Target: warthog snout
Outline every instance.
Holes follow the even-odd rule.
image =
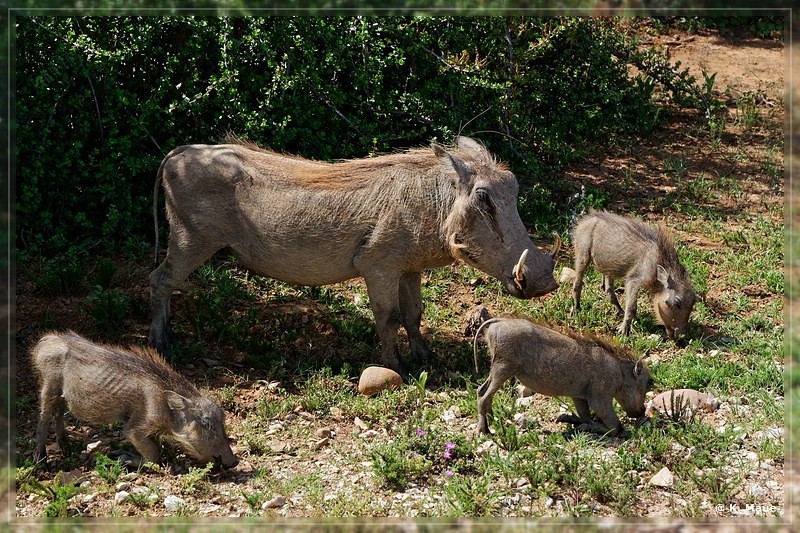
[[[224,458],[221,456],[215,456],[215,463],[222,466],[223,469],[231,469],[237,466],[239,462],[238,458],[232,454],[230,457]]]

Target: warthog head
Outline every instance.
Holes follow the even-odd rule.
[[[163,391],[172,414],[173,424],[173,436],[186,452],[190,456],[204,464],[209,463],[220,464],[226,468],[232,468],[238,464],[238,460],[231,450],[225,428],[223,411],[210,399],[200,396],[192,400],[172,391]]]
[[[677,280],[667,272],[663,266],[657,265],[657,279],[661,286],[661,290],[654,294],[653,303],[656,313],[657,322],[663,324],[668,338],[677,339],[686,332],[689,320],[696,298],[694,291],[685,280]]]
[[[501,281],[508,292],[517,298],[529,298],[544,295],[559,287],[553,277],[554,258],[560,246],[558,237],[551,253],[542,253],[530,239],[517,211],[518,184],[514,175],[495,159],[482,145],[467,137],[458,137],[455,150],[450,151],[438,145],[434,145],[434,151],[452,173],[451,181],[456,190],[456,197],[449,215],[444,224],[444,236],[453,256]]]
[[[635,418],[643,417],[645,413],[645,395],[653,386],[653,380],[645,362],[640,359],[636,361],[628,363],[629,368],[623,368],[623,383],[621,388],[614,397],[622,407],[628,416]]]

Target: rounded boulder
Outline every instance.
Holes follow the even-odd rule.
[[[371,366],[364,369],[360,377],[358,385],[358,392],[366,396],[370,396],[376,394],[385,389],[395,389],[401,386],[403,382],[401,376],[396,372],[388,368],[377,366]]]

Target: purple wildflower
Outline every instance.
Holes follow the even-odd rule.
[[[454,474],[454,472],[453,471],[448,469],[448,470],[445,471],[445,475],[448,476],[453,476]]]
[[[450,459],[452,457],[452,453],[451,455],[450,451],[446,451],[443,453],[443,457],[446,459]]]
[[[420,428],[417,428],[416,430],[416,434],[419,436],[423,436],[427,433],[425,431]]]
[[[452,450],[456,447],[455,443],[451,442],[447,442],[444,447],[448,450]]]

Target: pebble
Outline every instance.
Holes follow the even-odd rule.
[[[94,452],[102,443],[103,442],[99,440],[94,442],[87,444],[86,448],[86,452],[89,453]]]
[[[129,493],[126,491],[121,491],[116,493],[114,497],[114,501],[116,504],[120,504],[124,502],[129,496]]]
[[[124,481],[119,483],[115,486],[115,490],[118,492],[123,491],[127,491],[131,488],[131,484],[126,481]]]
[[[175,512],[185,507],[186,503],[183,499],[177,496],[171,495],[164,498],[164,506],[169,510]]]
[[[358,417],[355,417],[354,422],[355,426],[362,430],[366,430],[368,429],[368,425]]]
[[[266,502],[262,505],[262,509],[267,509],[280,508],[286,505],[286,501],[284,497],[279,495]]]
[[[132,494],[139,496],[143,495],[148,501],[155,502],[158,498],[158,494],[152,490],[148,487],[136,486],[131,491]]]
[[[757,484],[754,484],[750,489],[750,495],[757,498],[761,498],[767,495],[767,490],[763,487]]]
[[[319,428],[315,433],[316,438],[320,439],[329,438],[332,436],[332,430],[329,428]]]

